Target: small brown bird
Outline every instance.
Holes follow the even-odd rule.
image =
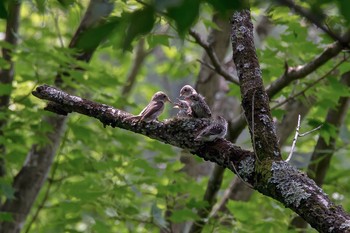
[[[192,94],[197,94],[196,90],[191,86],[190,85],[186,85],[182,87],[180,91],[180,97],[183,97],[184,98]]]
[[[192,117],[192,111],[190,106],[188,102],[183,100],[178,99],[179,102],[175,103],[173,108],[175,108],[179,109],[178,114],[177,112],[177,117],[184,118]]]
[[[224,138],[227,132],[227,128],[228,124],[226,120],[222,117],[217,115],[211,124],[201,131],[195,139],[195,141],[206,141],[206,142],[210,141],[214,141],[220,138]]]
[[[162,113],[164,109],[164,105],[166,101],[172,103],[172,102],[167,95],[163,92],[159,91],[154,94],[149,104],[143,109],[139,115],[128,118],[131,119],[136,119],[139,121],[144,121],[148,122],[152,121],[157,120],[158,116]]]
[[[184,98],[186,99],[184,100],[188,101],[189,104],[191,108],[193,117],[196,118],[210,118],[212,114],[210,109],[206,102],[205,101],[204,97],[199,94],[192,94]]]

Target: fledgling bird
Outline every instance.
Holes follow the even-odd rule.
[[[134,120],[150,122],[151,121],[157,120],[158,116],[162,113],[164,109],[164,105],[166,101],[172,103],[172,102],[169,98],[164,92],[160,91],[157,91],[153,96],[149,104],[141,111],[139,115],[128,118]]]
[[[212,114],[210,109],[206,102],[205,101],[204,97],[199,94],[192,94],[184,98],[186,99],[184,100],[188,101],[192,111],[192,116],[195,118],[210,118]]]
[[[217,116],[210,125],[203,129],[198,135],[195,139],[195,141],[206,141],[204,142],[214,141],[220,138],[224,138],[227,132],[228,123],[227,122],[222,116]]]
[[[192,111],[190,106],[188,102],[183,100],[178,99],[179,102],[175,103],[173,108],[175,108],[179,109],[178,114],[177,112],[177,117],[184,118],[192,117]]]
[[[180,97],[184,98],[187,97],[192,94],[197,94],[196,90],[191,86],[190,85],[186,85],[182,87],[180,91]]]

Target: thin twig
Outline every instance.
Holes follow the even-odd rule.
[[[348,42],[343,39],[343,38],[327,28],[320,19],[320,17],[309,10],[296,4],[293,1],[289,0],[279,0],[278,2],[283,5],[285,5],[292,9],[298,14],[303,17],[304,17],[323,31],[327,34],[333,39],[337,41],[342,44],[342,46],[349,48],[350,48]]]
[[[305,78],[305,77],[318,69],[328,61],[336,56],[343,50],[343,46],[337,41],[326,48],[323,52],[319,54],[313,59],[306,64],[295,67],[288,67],[288,72],[286,72],[282,75],[276,80],[269,84],[269,85],[266,89],[267,94],[271,98],[274,96],[285,87],[289,85],[293,81]],[[343,37],[342,37],[344,41],[350,42],[350,30],[347,30]]]
[[[297,139],[299,135],[300,124],[301,118],[300,113],[298,116],[298,121],[295,134],[293,141],[292,146],[290,153],[288,157],[288,158],[284,161],[289,162],[292,157],[295,147]]]
[[[199,59],[196,59],[197,61],[206,67],[210,69],[215,72],[218,72],[214,69],[216,68],[207,63]]]
[[[293,141],[292,146],[290,153],[288,157],[285,161],[285,162],[289,162],[291,159],[294,152],[295,147],[297,140],[298,137],[302,137],[312,133],[321,128],[323,126],[321,125],[307,132],[300,134],[299,134],[301,118],[300,113],[298,116],[298,121],[295,134]]]
[[[260,161],[256,152],[255,147],[256,149],[255,144],[255,133],[254,129],[255,131],[254,124],[254,109],[255,95],[256,91],[253,92],[252,101],[252,116],[251,114],[252,120],[252,124],[251,128],[252,132],[252,138],[253,150],[256,158],[259,163]]]
[[[271,106],[271,110],[275,109],[283,105],[292,99],[293,99],[299,96],[304,94],[307,91],[318,84],[318,83],[326,78],[336,69],[343,63],[348,60],[350,56],[347,56],[347,57],[343,59],[339,62],[330,70],[325,74],[314,82],[308,85],[307,86],[306,88],[295,94],[291,96],[279,103],[272,107]]]
[[[307,132],[300,134],[299,133],[299,137],[303,137],[314,132],[315,131],[316,131],[322,127],[324,125],[319,125],[319,126]]]
[[[247,182],[241,177],[236,168],[234,164],[233,163],[232,161],[231,164],[238,178],[247,186],[253,190],[254,190],[254,187]]]
[[[53,12],[52,15],[53,13],[54,24],[57,31],[58,38],[60,43],[61,48],[64,48],[65,47],[62,35],[58,22],[58,16],[59,18],[58,13],[56,16]]]
[[[239,85],[239,80],[235,77],[222,68],[222,66],[220,63],[219,59],[218,59],[216,54],[212,47],[207,43],[201,39],[200,35],[192,29],[190,29],[189,34],[195,39],[196,43],[200,45],[206,52],[211,61],[213,66],[214,66],[214,70],[226,80],[228,81],[236,84]]]

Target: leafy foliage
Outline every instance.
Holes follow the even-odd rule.
[[[45,83],[53,84],[57,72],[65,72],[64,83],[76,89],[78,95],[128,110],[136,115],[145,106],[154,92],[163,89],[174,99],[178,96],[178,90],[183,83],[193,83],[201,66],[197,61],[202,55],[202,49],[187,38],[188,29],[195,26],[199,30],[220,29],[212,22],[211,14],[216,11],[226,14],[243,7],[239,1],[157,0],[152,4],[125,1],[115,2],[119,6],[105,24],[85,31],[77,45],[77,49],[92,50],[103,40],[89,64],[78,62],[72,56],[78,51],[67,48],[86,6],[78,1],[23,1],[19,38],[21,42],[12,52],[15,69],[15,81],[10,85],[0,84],[0,95],[11,94],[10,104],[6,111],[0,112],[0,119],[7,119],[0,140],[6,147],[5,161],[8,174],[0,179],[0,196],[2,201],[6,198],[13,198],[14,192],[11,186],[12,179],[19,171],[32,144],[42,145],[48,143],[45,133],[53,129],[41,120],[43,115],[52,114],[43,111],[44,103],[30,95],[36,85]],[[180,223],[199,219],[194,210],[208,205],[203,199],[208,177],[190,178],[181,171],[183,165],[179,160],[179,151],[167,145],[118,129],[105,128],[95,120],[73,114],[70,118],[48,181],[41,192],[24,228],[34,232],[154,232],[170,226],[165,222]],[[261,43],[258,53],[266,86],[283,74],[285,61],[290,67],[309,62],[329,45],[330,39],[297,16],[291,14],[290,10],[284,7],[270,7],[268,13],[276,28],[276,32]],[[210,219],[203,232],[233,232],[286,232],[293,213],[260,194],[255,194],[249,203],[229,201],[228,208],[230,213],[224,214],[218,219]],[[337,106],[338,98],[349,95],[349,88],[339,84],[339,74],[350,69],[350,62],[345,62],[329,77],[306,91],[300,98],[313,96],[317,102],[308,115],[308,122],[302,125],[304,132],[322,123],[328,110]],[[345,120],[341,137],[337,142],[339,147],[326,179],[325,190],[345,209],[350,210],[350,202],[346,198],[350,191],[347,175],[349,171],[349,129],[350,117]],[[130,99],[120,95],[135,60],[134,46],[141,37],[146,39],[145,51],[149,54],[139,74]],[[272,101],[284,99],[311,85],[338,63],[341,56],[331,60],[304,79],[293,83],[281,91]],[[326,10],[336,4],[341,15],[329,17],[332,24],[344,29],[344,22],[349,22],[349,3],[340,0],[335,3],[328,1],[312,1],[323,2]],[[315,144],[315,137],[311,136],[298,141],[297,152],[311,153]],[[338,130],[331,125],[325,124],[319,133],[328,143],[330,137],[337,137]],[[224,190],[232,180],[232,175],[226,174],[218,198],[222,197]],[[6,19],[8,15],[4,0],[0,5],[0,18]],[[175,114],[168,105],[161,119],[172,118]],[[11,214],[0,213],[0,221],[11,221]],[[238,88],[230,84],[230,95],[239,96]],[[229,228],[219,222],[232,214]],[[10,66],[4,59],[0,59],[0,68],[4,69]],[[1,36],[5,30],[6,20],[0,20]],[[281,120],[284,110],[278,109],[273,112]],[[252,5],[252,12],[259,12],[261,5]],[[15,48],[4,42],[0,42],[2,48]],[[71,67],[81,67],[84,71],[67,68],[67,63]],[[168,210],[172,213],[170,217],[165,215]],[[174,22],[177,28],[171,27]]]

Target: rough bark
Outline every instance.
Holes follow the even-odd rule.
[[[302,217],[312,226],[320,232],[346,232],[350,231],[350,217],[341,207],[334,204],[322,190],[317,186],[315,182],[284,161],[275,161],[266,159],[259,164],[255,162],[255,154],[250,151],[244,150],[224,139],[220,139],[213,142],[197,142],[193,140],[200,130],[210,124],[210,119],[169,119],[162,122],[155,121],[151,122],[141,122],[137,123],[128,118],[132,115],[127,113],[106,105],[97,103],[75,96],[70,95],[62,91],[52,87],[45,85],[38,88],[32,93],[39,98],[48,100],[54,102],[64,113],[75,112],[95,118],[102,122],[104,126],[117,127],[141,134],[168,144],[188,150],[202,158],[213,162],[234,172],[237,171],[241,177],[253,186],[258,191],[279,201]],[[274,154],[266,158],[275,158]]]
[[[42,186],[46,179],[54,158],[55,154],[60,142],[61,136],[64,131],[66,120],[63,116],[52,115],[43,119],[44,121],[53,126],[53,131],[46,134],[48,141],[46,145],[41,146],[33,145],[27,156],[25,163],[14,179],[13,183],[13,187],[15,191],[15,199],[7,199],[0,209],[3,212],[12,213],[13,221],[0,223],[0,233],[18,233],[23,226],[26,218]],[[106,17],[110,14],[113,8],[113,4],[108,1],[102,0],[92,0],[78,29],[69,46],[71,48],[75,47],[77,42],[84,31],[99,24],[104,21]],[[80,50],[75,59],[88,62],[92,55],[96,47],[88,51]],[[61,74],[56,75],[56,83],[62,84]]]
[[[344,46],[341,42],[335,42],[327,48],[320,54],[308,63],[300,66],[292,67],[288,67],[284,74],[280,76],[277,80],[270,84],[266,89],[268,96],[271,98],[288,85],[292,82],[296,80],[301,79],[305,77],[316,70],[331,59],[336,56],[341,52]],[[250,196],[252,190],[248,187],[241,181],[236,178],[232,182],[223,199],[219,205],[219,209],[224,209],[224,206],[230,195],[233,199],[241,197],[241,187],[248,192],[243,195]],[[236,132],[244,128],[246,123],[244,118],[241,118],[238,123],[230,124],[230,128],[229,133]],[[284,127],[278,132],[281,137],[279,137],[279,141],[280,145],[284,143],[282,143],[290,133],[285,133],[285,129],[289,132],[294,127],[286,127],[283,123]],[[301,104],[298,108],[303,117],[304,116],[303,112],[308,110],[303,103],[297,101],[299,106]],[[290,122],[291,119],[294,120],[294,124],[296,118],[289,114],[287,118],[283,119],[283,122]],[[349,42],[350,38],[350,33],[348,32],[343,36],[343,41]],[[237,190],[239,190],[239,195],[234,193]],[[219,210],[213,210],[213,215]],[[233,194],[229,191],[232,190]],[[288,106],[290,105],[288,102]]]
[[[232,26],[231,36],[233,52],[233,59],[236,66],[238,77],[240,81],[242,104],[248,124],[254,149],[259,159],[259,160],[270,159],[277,160],[281,159],[280,151],[276,134],[275,127],[271,114],[269,104],[269,98],[263,85],[262,74],[255,49],[253,35],[253,25],[251,21],[249,10],[242,10],[244,11],[235,12],[232,18],[231,24]]]

